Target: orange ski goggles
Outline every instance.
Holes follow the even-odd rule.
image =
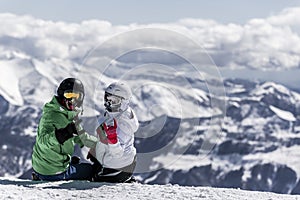
[[[82,92],[67,91],[65,92],[64,93],[64,97],[68,99],[73,99],[82,100],[83,96],[81,93]]]

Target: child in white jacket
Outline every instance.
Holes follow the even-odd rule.
[[[99,119],[100,125],[97,129],[98,141],[95,149],[90,151],[88,157],[94,157],[97,161],[94,160],[96,168],[95,175],[93,180],[101,182],[131,182],[135,181],[132,175],[136,164],[136,150],[134,146],[134,134],[137,130],[139,126],[137,118],[133,110],[129,107],[129,103],[131,96],[131,90],[126,84],[118,82],[119,83],[112,83],[106,88],[104,98],[105,103],[104,104],[106,110],[103,117]]]

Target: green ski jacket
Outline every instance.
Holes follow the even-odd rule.
[[[73,121],[74,118],[78,113],[74,111],[69,111],[60,105],[55,96],[54,96],[50,102],[45,104],[43,109],[43,113],[39,123],[37,133],[36,140],[35,144],[33,148],[32,159],[32,166],[35,171],[43,175],[53,175],[61,173],[67,170],[70,163],[70,159],[74,152],[74,146],[76,143],[82,146],[86,146],[90,148],[94,148],[96,146],[97,138],[85,132],[77,136],[71,138],[64,142],[64,144],[60,144],[57,140],[55,134],[55,129],[63,128]]]

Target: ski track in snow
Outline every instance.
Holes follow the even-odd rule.
[[[233,199],[242,200],[275,199],[286,200],[291,200],[300,199],[300,195],[288,195],[265,192],[248,191],[237,189],[229,189],[205,187],[191,187],[167,184],[168,185],[151,185],[135,183],[131,184],[119,184],[99,183],[84,181],[68,181],[48,182],[14,179],[0,178],[0,199],[70,199],[106,199],[123,200],[132,199],[149,200],[147,199],[156,200],[166,199],[177,200],[235,200]]]

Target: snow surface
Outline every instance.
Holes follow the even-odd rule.
[[[133,184],[119,184],[97,183],[85,181],[69,181],[47,182],[35,182],[28,180],[0,178],[0,199],[50,199],[103,199],[110,200],[108,199],[121,200],[133,199],[148,200],[148,199],[155,200],[169,199],[172,200],[197,200],[201,199],[206,200],[259,200],[268,200],[272,199],[289,200],[300,199],[300,195],[288,195],[265,192],[248,191],[237,189],[226,189],[207,187],[191,187],[167,184],[168,185],[151,185],[135,183]]]
[[[300,147],[298,144],[297,146],[287,147],[282,147],[277,149],[277,150],[267,153],[259,153],[246,155],[243,159],[248,161],[251,160],[255,161],[260,160],[265,163],[269,163],[267,162],[274,163],[280,163],[284,165],[286,165],[290,167],[299,175],[300,173],[300,163],[298,159],[300,155]]]
[[[282,119],[289,121],[296,121],[296,118],[291,112],[282,110],[276,107],[271,105],[270,108],[270,109]]]
[[[21,66],[20,65],[20,60],[14,61],[9,61],[11,60],[7,61],[0,61],[1,70],[0,81],[0,95],[1,95],[11,103],[14,105],[22,106],[24,102],[23,99],[22,95],[20,91],[20,85],[19,81],[21,77],[26,76],[28,69],[28,67],[26,67],[27,62],[22,64],[26,66]]]
[[[206,158],[203,154],[202,156],[200,155],[175,155],[172,153],[170,153],[166,155],[162,155],[154,158],[154,161],[158,163],[162,164],[165,169],[174,170],[180,170],[187,171],[195,167],[201,166],[209,164],[211,162],[207,156]]]

